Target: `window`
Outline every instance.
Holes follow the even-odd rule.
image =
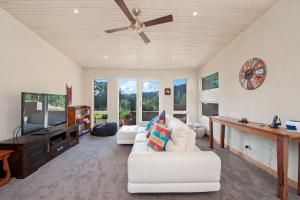
[[[107,84],[108,84],[107,80],[100,79],[96,79],[95,81],[94,79],[94,125],[103,124],[107,121]]]
[[[208,90],[212,89],[219,88],[219,78],[218,73],[215,73],[206,77],[202,78],[202,90]]]
[[[142,86],[142,121],[150,121],[154,116],[159,115],[159,82],[157,81],[143,81]]]
[[[120,79],[119,84],[119,115],[120,123],[118,124],[129,125],[134,125],[136,124],[137,110],[137,105],[136,107],[137,101],[137,83],[136,79]]]
[[[94,81],[94,111],[107,111],[107,80],[104,80],[98,79]]]
[[[219,114],[219,107],[217,103],[202,103],[202,115],[207,116],[218,116]]]
[[[185,79],[177,79],[173,81],[174,99],[174,104],[173,111],[174,109],[173,115],[174,117],[179,119],[185,123],[187,122],[187,80]]]
[[[174,111],[186,111],[186,96],[187,84],[187,80],[175,80],[173,81],[174,87]]]

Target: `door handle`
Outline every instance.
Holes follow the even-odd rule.
[[[56,150],[59,151],[63,149],[65,147],[61,147]]]

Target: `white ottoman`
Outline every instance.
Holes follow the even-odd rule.
[[[195,122],[190,122],[186,124],[191,128],[191,129],[195,131],[196,135],[197,140],[198,139],[201,138],[205,135],[206,131],[205,127],[200,124],[201,123]]]
[[[204,126],[203,126],[196,128],[196,129],[195,133],[196,131],[196,137],[197,139],[201,138],[206,134],[206,130]]]

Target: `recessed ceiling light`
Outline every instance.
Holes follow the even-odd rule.
[[[198,14],[197,10],[196,12],[195,10],[193,13],[193,16],[197,16]]]
[[[174,56],[172,56],[172,58],[174,61],[176,57]]]
[[[108,56],[106,55],[103,57],[106,59],[108,59]]]
[[[74,14],[78,14],[80,12],[76,9],[74,9],[73,12]]]

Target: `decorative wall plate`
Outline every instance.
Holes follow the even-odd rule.
[[[239,81],[242,87],[249,90],[253,90],[257,88],[262,85],[266,77],[267,72],[266,65],[262,59],[258,58],[254,58],[247,61],[246,62],[242,67],[239,76]]]

